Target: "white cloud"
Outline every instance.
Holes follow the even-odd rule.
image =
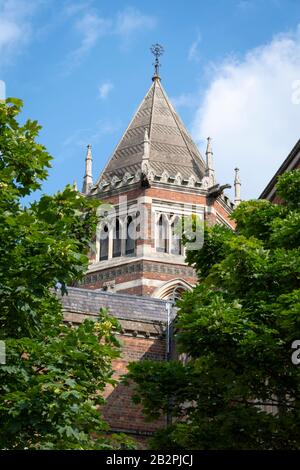
[[[76,16],[81,15],[81,18],[76,20],[75,25],[76,30],[80,33],[82,38],[79,47],[72,52],[69,57],[67,66],[63,73],[68,73],[75,66],[80,64],[88,52],[98,44],[100,38],[106,36],[114,36],[119,37],[122,41],[122,46],[130,39],[134,33],[155,28],[156,20],[154,17],[143,14],[140,11],[133,8],[128,8],[117,13],[116,17],[112,18],[101,17],[94,9],[89,8],[89,4],[83,2],[76,7],[68,6],[65,12],[66,16]]]
[[[115,33],[122,36],[128,36],[138,31],[151,30],[156,26],[156,20],[154,17],[143,14],[139,11],[135,9],[130,7],[125,9],[124,11],[118,13],[116,22]]]
[[[180,95],[173,97],[170,98],[171,103],[173,104],[175,108],[186,107],[188,108],[196,106],[195,105],[195,97],[193,94],[189,93],[184,93]]]
[[[200,33],[198,33],[196,38],[194,42],[191,45],[188,52],[188,60],[191,61],[199,61],[200,56],[199,55],[199,46],[201,42],[202,39]]]
[[[209,135],[213,137],[215,165],[220,182],[232,182],[234,167],[239,166],[241,170],[243,197],[246,198],[258,196],[278,168],[300,136],[300,106],[295,99],[295,84],[300,78],[300,25],[295,32],[276,36],[270,43],[252,50],[241,60],[228,60],[218,65],[213,66],[209,73],[214,77],[196,113],[192,128],[193,137],[200,143]]]
[[[38,0],[34,2],[29,0],[28,1],[22,0],[0,0],[0,61],[1,65],[5,64],[10,61],[14,55],[21,52],[21,48],[29,41],[32,31],[30,19],[32,15],[41,2]]]
[[[14,45],[20,38],[22,33],[21,32],[21,28],[15,23],[5,18],[0,18],[0,47],[3,49],[7,48],[6,47]]]
[[[107,82],[104,82],[100,85],[98,90],[99,92],[99,98],[102,99],[106,99],[109,93],[110,93],[114,86],[113,85],[110,81],[105,81]]]
[[[111,21],[107,19],[100,17],[96,14],[92,13],[85,13],[81,19],[76,22],[76,28],[82,36],[82,39],[80,45],[71,55],[71,64],[75,65],[81,62],[82,58],[95,46],[98,41],[100,37],[104,36],[109,33],[111,25]]]

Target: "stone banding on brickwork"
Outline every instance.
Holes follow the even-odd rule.
[[[95,273],[87,274],[81,284],[87,284],[102,280],[114,279],[115,277],[120,276],[125,274],[153,272],[151,273],[161,273],[170,274],[176,276],[181,276],[195,277],[196,275],[194,269],[188,266],[175,266],[157,263],[150,263],[143,261],[140,262],[129,264],[116,268],[113,267],[108,269],[105,271],[101,270],[101,271]]]

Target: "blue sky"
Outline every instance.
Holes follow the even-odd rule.
[[[49,178],[43,187],[44,192],[52,193],[77,179],[79,187],[82,183],[86,145],[91,143],[94,160],[94,178],[96,179],[150,85],[153,68],[149,47],[157,41],[165,47],[161,70],[162,83],[203,154],[206,136],[210,135],[213,139],[216,174],[220,183],[232,183],[235,165],[241,168],[242,198],[257,197],[300,136],[300,2],[295,0],[215,0],[210,2],[195,0],[134,1],[78,0],[0,0],[0,79],[5,80],[7,95],[22,98],[25,104],[22,119],[29,117],[38,120],[43,126],[40,138],[54,158]]]

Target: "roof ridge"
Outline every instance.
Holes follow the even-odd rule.
[[[125,298],[125,296],[129,300],[139,299],[141,301],[145,301],[149,303],[153,302],[154,303],[166,304],[167,303],[172,303],[172,301],[168,299],[161,299],[153,297],[145,296],[134,295],[125,293],[114,292],[110,292],[96,289],[81,288],[79,287],[67,286],[67,292],[77,292],[80,294],[85,294],[86,296],[90,295],[95,296],[100,295],[98,296],[116,297]],[[60,295],[59,291],[57,295]]]
[[[149,138],[150,144],[151,146],[151,134],[153,122],[153,112],[154,110],[155,94],[156,89],[155,91],[156,84],[158,80],[154,79],[156,80],[153,80],[153,95],[151,111],[150,116],[150,120],[148,136]]]

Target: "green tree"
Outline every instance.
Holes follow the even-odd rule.
[[[232,216],[238,225],[235,232],[220,226],[206,227],[204,244],[201,250],[188,252],[187,260],[198,272],[200,283],[178,302],[179,310],[175,324],[178,353],[185,353],[186,361],[175,360],[165,363],[147,362],[130,364],[128,378],[135,382],[135,400],[141,402],[147,415],[155,419],[160,413],[172,415],[172,424],[158,433],[152,442],[153,448],[190,449],[300,449],[300,368],[291,363],[292,342],[300,337],[300,169],[281,175],[276,188],[283,201],[282,205],[274,205],[267,201],[260,200],[241,203]]]
[[[24,207],[22,203],[24,197],[41,188],[42,181],[46,179],[51,158],[44,147],[36,141],[40,128],[36,121],[28,121],[23,125],[18,124],[17,117],[22,107],[22,101],[15,99],[8,99],[0,105],[0,338],[6,344],[6,364],[0,365],[0,448],[9,449],[98,449],[118,447],[123,443],[120,436],[107,437],[107,426],[98,408],[104,403],[102,392],[107,383],[113,383],[111,360],[118,355],[118,343],[114,334],[118,328],[117,322],[102,311],[97,322],[85,320],[79,327],[70,327],[64,324],[61,305],[55,292],[57,285],[64,295],[67,290],[67,285],[81,278],[86,270],[89,242],[95,233],[97,204],[81,195],[70,186],[53,196],[42,196],[39,201]]]

